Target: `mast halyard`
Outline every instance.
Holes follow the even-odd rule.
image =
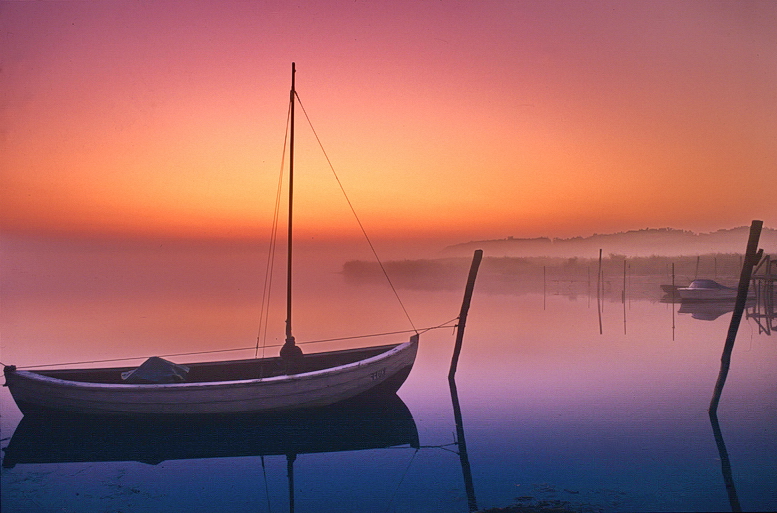
[[[290,130],[289,149],[290,153],[289,160],[289,190],[288,213],[287,252],[287,311],[285,335],[286,335],[285,342],[280,352],[281,356],[286,359],[294,359],[302,355],[301,351],[295,344],[295,340],[292,334],[292,270],[293,216],[293,200],[294,166],[295,105],[296,101],[295,80],[295,63],[292,61],[292,75],[290,95]]]

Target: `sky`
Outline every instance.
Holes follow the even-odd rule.
[[[284,145],[292,62],[296,62],[296,90],[364,228],[375,238],[459,241],[509,237],[568,237],[646,228],[670,227],[701,232],[746,225],[755,218],[777,228],[777,2],[653,1],[311,1],[5,1],[0,2],[0,229],[4,234],[61,236],[251,238],[264,236],[271,222]],[[359,231],[304,117],[298,107],[295,173],[295,227],[302,238],[336,240]]]

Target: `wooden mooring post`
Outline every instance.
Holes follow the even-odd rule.
[[[731,356],[739,325],[744,311],[753,268],[760,260],[763,250],[758,251],[758,245],[763,222],[759,220],[755,220],[751,223],[749,238],[741,272],[736,302],[732,316],[721,360],[721,367],[709,408],[710,414],[715,414],[730,366]]]
[[[622,301],[625,305],[626,299],[627,276],[627,259],[624,258],[623,265],[623,282],[622,297]]]
[[[602,315],[602,306],[603,284],[602,279],[603,275],[602,268],[602,250],[600,247],[599,252],[597,283],[597,305],[598,315],[600,334],[603,334]]]
[[[674,262],[672,262],[672,342],[674,342],[674,332],[675,328],[674,315],[674,309],[675,311],[674,305],[675,299],[677,296],[677,288],[674,283]]]
[[[448,377],[457,432],[457,442],[468,501],[469,511],[474,512],[477,508],[473,482],[464,433],[462,417],[455,380],[455,374],[462,346],[464,331],[478,270],[484,252],[478,248],[474,253],[466,285],[461,309],[458,319],[455,346]]]
[[[460,353],[463,341],[464,330],[473,292],[479,266],[481,262],[483,254],[483,250],[477,249],[474,253],[465,289],[464,298],[458,320],[455,346],[448,377],[449,381],[454,379]]]

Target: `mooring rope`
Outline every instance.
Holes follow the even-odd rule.
[[[309,344],[318,343],[339,341],[359,339],[408,333],[412,333],[421,334],[435,329],[439,329],[457,326],[455,325],[448,324],[453,321],[446,321],[446,322],[436,326],[419,329],[414,328],[409,330],[403,330],[363,335],[359,335],[326,339],[321,339],[299,342],[296,344]],[[456,320],[459,318],[455,318],[452,320]],[[278,347],[276,346],[268,346],[271,347]]]
[[[341,182],[327,153],[305,109],[299,96],[295,91],[295,95],[314,135],[335,178],[340,189],[343,194],[348,205],[377,262],[379,265],[389,285],[414,331],[417,331],[413,322],[393,283],[392,282],[367,233]]]
[[[394,491],[388,501],[387,506],[385,511],[387,512],[391,510],[393,506],[393,503],[409,471],[411,466],[415,459],[420,449],[421,448],[416,448],[407,464],[401,477]]]
[[[450,324],[459,318],[454,319],[438,325],[425,328],[394,331],[362,335],[343,337],[296,342],[298,344],[310,344],[369,338],[407,333],[411,333],[422,334],[426,332],[438,329],[455,328],[457,324]],[[29,369],[91,364],[140,360],[148,358],[148,356],[137,356],[133,357],[126,357],[57,363],[42,364],[27,366],[16,366],[25,369]],[[184,356],[195,356],[209,354],[244,351],[255,349],[254,347],[243,347],[239,348],[235,348],[163,354],[158,356],[164,358],[168,358]],[[268,348],[281,347],[283,343],[265,346]],[[7,367],[8,365],[0,363],[0,365]]]

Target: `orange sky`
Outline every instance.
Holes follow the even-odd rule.
[[[424,237],[453,241],[501,237],[570,236],[652,227],[671,227],[701,231],[745,225],[755,218],[777,227],[777,2],[517,2],[508,0],[475,2],[164,2],[3,2],[0,6],[0,220],[4,232],[241,237],[264,236],[270,219],[281,158],[292,60],[297,62],[297,90],[367,230],[376,237]],[[300,233],[323,238],[355,231],[354,225],[324,162],[300,116],[297,166]]]

